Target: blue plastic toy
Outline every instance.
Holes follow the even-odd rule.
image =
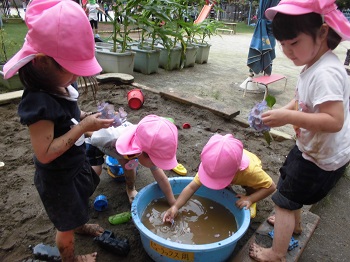
[[[106,156],[106,160],[105,160],[107,167],[107,172],[111,177],[117,181],[125,181],[124,171],[122,167],[119,163],[118,160],[112,157],[108,156]]]

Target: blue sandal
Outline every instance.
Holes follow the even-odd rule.
[[[299,246],[299,241],[294,239],[294,237],[292,236],[289,244],[288,251],[290,251]],[[274,234],[274,230],[273,230],[269,232],[268,234],[273,240]]]

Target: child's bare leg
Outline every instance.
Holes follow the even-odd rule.
[[[78,234],[94,236],[94,237],[99,236],[104,232],[104,229],[100,226],[97,224],[86,224],[80,227],[75,229],[74,232]]]
[[[297,235],[300,235],[302,233],[302,229],[301,218],[302,210],[300,209],[294,211],[295,217],[295,227],[293,233]]]
[[[97,257],[97,252],[95,252],[90,254],[84,255],[80,255],[76,256],[74,262],[95,262]]]
[[[66,231],[62,232],[57,230],[56,235],[56,244],[59,250],[62,262],[67,262],[65,261],[72,262],[70,261],[85,262],[95,262],[96,260],[97,254],[96,252],[89,254],[77,256],[75,256],[74,239],[74,230]]]
[[[102,165],[95,165],[97,166],[92,166],[92,168],[96,173],[99,177],[100,176],[102,172]]]
[[[293,230],[295,226],[295,211],[292,211],[275,206],[276,213],[275,216],[274,235],[273,244],[271,248],[263,248],[255,243],[252,244],[249,249],[249,253],[250,257],[257,261],[286,261],[285,257],[287,252],[291,236],[292,236]]]
[[[300,235],[302,233],[301,218],[301,209],[299,209],[294,211],[295,213],[295,227],[293,233],[293,234],[298,235]],[[275,215],[271,215],[273,216],[268,217],[267,222],[272,225],[276,224],[275,223]]]
[[[137,194],[138,193],[135,188],[136,172],[136,170],[134,169],[130,170],[125,170],[126,189],[126,190],[129,200],[129,201],[131,204]]]

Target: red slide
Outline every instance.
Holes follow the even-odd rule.
[[[197,24],[202,22],[206,19],[209,14],[211,9],[213,6],[213,4],[207,4],[209,5],[204,5],[204,6],[201,11],[197,18],[194,22],[194,24]]]

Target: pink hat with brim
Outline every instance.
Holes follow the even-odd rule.
[[[230,133],[224,136],[217,134],[210,138],[210,139],[203,149],[201,155],[201,163],[198,170],[199,178],[202,184],[211,189],[218,190],[225,188],[231,183],[237,172],[245,169],[249,166],[250,160],[243,152],[243,146],[242,142],[234,138]]]
[[[278,12],[289,15],[300,15],[314,12],[318,14],[323,15],[325,23],[335,31],[344,40],[350,40],[350,24],[346,17],[344,16],[342,12],[338,10],[334,0],[281,0],[277,6],[269,8],[265,11],[265,15],[267,19],[272,20]]]
[[[78,76],[92,76],[97,74],[103,70],[95,58],[95,46],[93,33],[90,24],[84,11],[77,3],[71,0],[33,0],[27,7],[25,19],[28,29],[25,41],[21,50],[6,63],[3,68],[5,80],[12,77],[19,69],[29,62],[34,59],[36,54],[41,53],[51,57],[66,70]]]
[[[178,142],[178,132],[176,127],[173,123],[166,119],[155,115],[149,115],[145,117],[136,125],[128,127],[120,136],[116,142],[116,149],[119,154],[124,155],[130,155],[144,152],[148,154],[152,162],[157,166],[165,170],[169,170],[175,168],[178,164],[176,158],[176,154]]]

